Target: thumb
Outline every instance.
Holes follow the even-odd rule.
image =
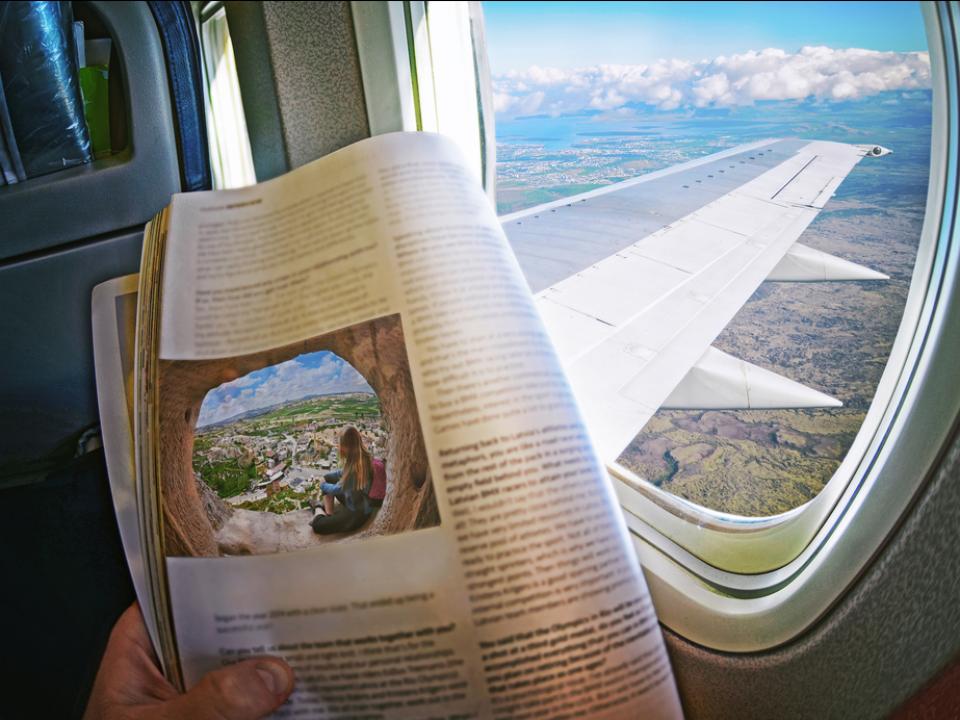
[[[209,673],[190,691],[170,701],[166,709],[171,717],[201,720],[258,720],[278,708],[292,692],[294,681],[293,670],[281,659],[264,657],[244,661]]]

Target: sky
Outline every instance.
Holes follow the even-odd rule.
[[[534,65],[570,68],[601,63],[619,64],[648,63],[664,58],[698,60],[771,46],[793,53],[804,46],[852,47],[899,52],[927,50],[927,46],[919,2],[518,2],[483,2],[492,73],[497,74]]]
[[[910,90],[929,87],[929,68],[923,19],[917,2],[735,3],[484,2],[488,50],[494,82],[495,108],[499,115],[561,114],[585,110],[608,111],[634,103],[670,110],[680,107],[735,106],[770,100],[813,98],[820,101],[860,99],[890,90]]]
[[[204,398],[198,420],[198,427],[216,423],[246,412],[286,402],[293,402],[309,396],[333,394],[347,392],[373,392],[361,375],[348,363],[334,353],[323,351],[301,355],[288,361],[261,369],[213,389]]]

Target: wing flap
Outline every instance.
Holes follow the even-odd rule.
[[[551,340],[559,356],[568,362],[588,348],[597,345],[609,336],[612,330],[610,325],[559,304],[541,295],[534,299],[542,319],[550,334]]]
[[[775,168],[742,188],[741,193],[758,199],[773,201],[782,204],[788,204],[787,194],[790,186],[815,161],[816,156],[805,147],[804,150],[798,152]]]
[[[543,297],[563,306],[612,326],[620,325],[661,297],[665,293],[688,278],[689,273],[663,262],[626,253],[618,253],[543,291]]]
[[[752,197],[744,192],[737,190],[724,197],[722,202],[714,202],[695,212],[694,215],[700,222],[748,237],[754,236],[766,226],[774,222],[782,211],[781,207],[761,198]]]
[[[703,222],[700,215],[695,214],[689,219],[667,229],[654,234],[627,248],[625,252],[644,258],[655,261],[689,274],[696,273],[733,248],[744,243],[746,235]]]
[[[864,155],[858,147],[834,143],[814,142],[808,146],[808,151],[798,156],[798,160],[808,156],[810,158],[804,165],[771,199],[779,202],[812,207],[822,209],[845,177]]]

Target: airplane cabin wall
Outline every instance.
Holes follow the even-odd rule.
[[[319,3],[267,1],[262,3],[229,2],[225,4],[233,42],[239,80],[258,182],[265,180],[316,159],[370,135],[351,10],[348,2]]]
[[[960,466],[960,433],[956,433],[915,506],[857,583],[813,628],[790,644],[767,652],[737,655],[715,652],[695,645],[666,629],[665,634],[688,720],[727,718],[885,718],[960,657]]]
[[[0,533],[4,550],[0,555],[0,572],[4,589],[0,606],[0,632],[6,653],[0,684],[0,714],[5,718],[80,717],[112,624],[134,597],[119,537],[101,450],[75,456],[80,432],[99,423],[92,355],[91,292],[95,284],[138,270],[144,224],[182,188],[175,117],[163,41],[148,3],[77,2],[78,15],[98,20],[111,33],[123,78],[128,146],[108,158],[0,188],[0,376]]]

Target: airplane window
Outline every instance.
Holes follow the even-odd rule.
[[[604,342],[633,358],[615,388],[592,376],[582,381],[594,393],[611,392],[607,415],[615,408],[644,422],[609,448],[611,465],[625,492],[657,488],[680,500],[658,499],[674,513],[710,509],[705,521],[781,517],[812,502],[832,479],[848,479],[856,460],[845,460],[866,420],[900,326],[923,225],[930,165],[932,109],[931,71],[923,20],[917,4],[563,3],[485,3],[484,11],[496,114],[497,209],[550,327],[574,323],[571,375],[602,374]],[[777,257],[760,261],[749,245],[777,245]],[[609,424],[597,443],[621,431]],[[741,284],[735,293],[719,288]],[[755,274],[742,270],[756,261]]]
[[[214,189],[241,187],[256,183],[251,148],[242,103],[232,43],[223,2],[207,3],[200,12],[200,34],[206,90],[205,96],[209,142]]]
[[[479,85],[476,79],[475,26],[469,3],[427,3],[425,8],[428,32],[432,87],[431,102],[421,102],[422,129],[435,131],[453,138],[464,152],[477,176],[486,180],[483,124],[484,120],[483,105]]]
[[[425,131],[443,134],[454,141],[491,198],[494,191],[492,100],[490,93],[482,14],[479,4],[470,2],[415,2],[351,3],[371,135],[397,131]]]

